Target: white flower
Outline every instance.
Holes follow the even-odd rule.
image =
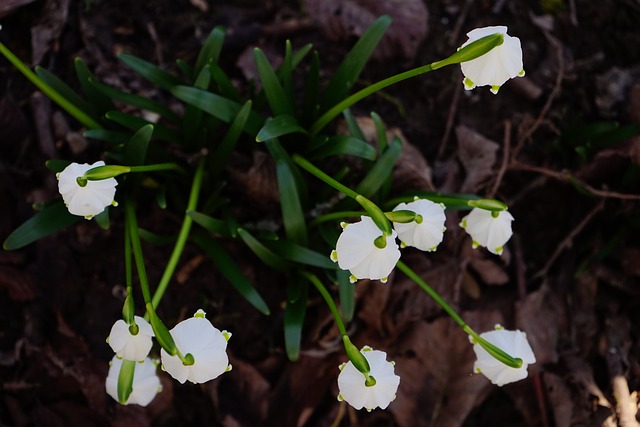
[[[394,211],[403,210],[409,210],[419,214],[421,218],[421,222],[414,221],[410,223],[394,223],[394,228],[398,234],[399,238],[404,245],[411,246],[423,251],[435,251],[439,244],[443,239],[445,217],[444,210],[444,205],[440,204],[424,199],[418,199],[408,203],[401,203],[393,209]]]
[[[138,334],[132,335],[130,331],[129,326],[125,321],[121,319],[115,322],[111,330],[107,341],[115,353],[118,358],[122,358],[128,360],[143,361],[147,356],[152,346],[152,339],[155,335],[151,326],[144,318],[138,316],[134,316],[135,322],[138,327]]]
[[[88,219],[103,212],[106,207],[110,205],[116,205],[114,198],[116,190],[117,182],[115,178],[110,178],[102,180],[88,181],[84,187],[80,186],[77,181],[77,177],[82,177],[87,170],[97,167],[106,165],[103,161],[98,161],[91,165],[86,164],[71,163],[61,172],[57,174],[59,191],[70,213],[74,215],[83,216]]]
[[[494,384],[500,386],[526,378],[528,375],[527,369],[528,365],[537,362],[524,332],[518,330],[514,331],[504,330],[500,325],[496,325],[496,330],[491,331],[480,334],[481,337],[490,343],[498,347],[514,358],[519,358],[523,361],[521,368],[514,368],[506,365],[492,356],[479,344],[475,343],[473,347],[477,359],[474,365],[474,372],[481,373],[486,377]]]
[[[350,280],[354,282],[359,279],[367,279],[380,280],[384,283],[400,258],[400,252],[395,239],[398,234],[394,231],[384,239],[385,247],[381,249],[375,245],[375,240],[384,234],[369,216],[362,216],[361,221],[350,224],[342,223],[343,230],[337,241],[336,250],[331,253],[331,259],[338,264],[341,269],[348,270],[352,273]]]
[[[339,367],[341,371],[338,377],[338,383],[339,391],[338,400],[345,401],[358,410],[364,407],[369,411],[378,407],[385,409],[395,399],[398,386],[400,381],[400,377],[394,373],[394,363],[386,361],[386,353],[381,351],[375,350],[365,346],[362,351],[370,367],[370,371],[369,375],[375,379],[375,384],[371,386],[366,386],[364,374],[357,370],[351,361],[344,363]]]
[[[515,219],[508,211],[493,212],[478,208],[474,208],[469,214],[462,219],[460,226],[466,230],[473,240],[473,249],[479,246],[483,246],[493,253],[499,255],[503,252],[503,247],[510,238],[512,234],[511,222]]]
[[[135,367],[131,394],[125,404],[135,404],[143,406],[147,406],[162,389],[160,380],[157,374],[157,363],[147,357],[141,362],[136,362]],[[116,356],[114,356],[110,363],[110,368],[105,382],[106,391],[112,398],[118,401],[117,384],[120,370],[124,361]]]
[[[491,92],[496,94],[501,86],[508,80],[520,76],[524,76],[521,44],[519,38],[506,35],[507,27],[503,26],[493,26],[475,29],[466,34],[470,39],[461,46],[461,48],[477,40],[490,35],[499,33],[504,34],[504,42],[483,55],[470,61],[464,62],[460,64],[465,77],[463,81],[465,89],[470,90],[478,86],[483,86],[487,85],[491,86]]]
[[[232,335],[226,331],[221,331],[214,327],[206,318],[204,310],[198,310],[193,317],[178,323],[170,332],[178,349],[183,356],[190,354],[194,357],[194,364],[185,366],[178,356],[170,356],[163,348],[161,352],[162,368],[175,379],[182,383],[188,380],[193,383],[203,383],[215,378],[231,369],[226,351],[227,341]]]

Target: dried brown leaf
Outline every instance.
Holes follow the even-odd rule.
[[[47,0],[37,23],[31,29],[32,55],[32,65],[40,64],[44,56],[51,48],[51,43],[61,35],[68,18],[68,11],[71,0]]]
[[[414,427],[418,425],[445,427],[460,427],[472,409],[486,397],[492,386],[484,376],[472,374],[475,355],[467,337],[450,318],[441,318],[431,323],[420,321],[414,323],[396,346],[398,353],[394,358],[397,372],[401,379],[396,400],[390,405],[389,410],[393,412],[399,425]],[[501,323],[503,319],[498,312],[471,312],[462,314],[466,321],[477,331],[491,330],[496,323]]]
[[[403,189],[403,191],[414,190],[434,191],[435,188],[432,182],[432,170],[424,156],[416,146],[403,140],[402,151],[398,159],[393,172],[393,182],[395,187]]]
[[[420,0],[315,0],[305,0],[305,5],[308,13],[321,29],[327,38],[336,41],[342,41],[361,36],[376,18],[385,14],[391,16],[393,20],[392,24],[372,56],[379,60],[387,59],[399,56],[409,59],[413,58],[426,36],[428,28],[428,13],[425,3]]]
[[[263,152],[257,151],[252,152],[252,164],[247,167],[246,165],[238,165],[230,168],[229,172],[232,179],[238,183],[243,189],[247,197],[260,206],[266,209],[273,209],[274,206],[279,206],[279,193],[277,185],[275,166],[270,156]]]
[[[478,191],[482,185],[493,175],[493,167],[496,161],[499,145],[495,142],[481,135],[474,130],[462,125],[455,128],[458,142],[458,153],[460,160],[466,171],[466,176],[460,191],[473,193]]]

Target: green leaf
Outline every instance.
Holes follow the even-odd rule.
[[[212,93],[191,87],[183,86],[178,86],[172,89],[172,94],[179,99],[202,110],[226,123],[232,122],[238,114],[243,105],[236,102]],[[250,135],[255,137],[264,122],[264,118],[252,111],[249,116],[244,131]]]
[[[83,91],[89,103],[94,106],[98,113],[101,115],[108,111],[116,109],[116,108],[111,100],[108,96],[96,89],[96,88],[90,81],[98,81],[85,64],[80,58],[76,58],[74,64],[77,76]]]
[[[324,112],[345,98],[348,94],[358,78],[373,51],[391,23],[391,18],[385,15],[377,19],[365,32],[347,55],[331,79],[327,87],[323,92],[325,95],[323,98],[321,111]]]
[[[311,50],[314,46],[310,43],[305,45],[293,54],[291,62],[292,63],[292,67],[294,70],[304,58]]]
[[[357,121],[349,109],[343,110],[343,115],[345,119],[349,131],[352,136],[363,141],[367,140],[362,131]]]
[[[291,101],[287,96],[271,65],[264,54],[258,48],[254,48],[254,58],[263,88],[268,102],[275,116],[285,114],[293,115],[293,110]]]
[[[378,143],[378,148],[381,153],[385,152],[387,148],[388,144],[386,133],[386,128],[384,123],[379,115],[372,111],[371,116],[374,123],[376,131],[376,139]]]
[[[68,165],[72,163],[71,161],[65,160],[53,159],[49,159],[45,164],[48,169],[55,173],[58,173],[63,171]]]
[[[126,145],[124,154],[125,164],[130,166],[139,165],[143,165],[145,162],[148,145],[155,128],[151,123],[142,127],[134,134]]]
[[[40,79],[47,85],[57,92],[61,96],[76,107],[95,119],[96,117],[95,111],[89,103],[80,95],[55,75],[42,67],[36,66],[35,68],[35,72]]]
[[[202,47],[197,58],[195,68],[195,75],[199,75],[204,67],[209,64],[217,64],[224,41],[225,35],[225,28],[221,26],[216,26],[209,34]]]
[[[242,107],[233,121],[230,126],[229,129],[220,143],[212,157],[211,169],[214,173],[219,174],[227,163],[228,159],[240,136],[246,124],[251,112],[252,105],[252,101],[248,100]]]
[[[191,105],[186,105],[183,121],[183,129],[185,136],[185,145],[189,148],[193,149],[196,144],[194,144],[196,138],[196,134],[201,130],[202,115],[203,111],[196,107]],[[211,74],[208,66],[205,66],[199,74],[194,84],[194,87],[203,90],[207,90],[209,86],[211,78]]]
[[[285,272],[289,270],[292,266],[288,262],[272,251],[268,248],[245,229],[241,228],[237,228],[237,233],[244,242],[252,251],[252,252],[266,264],[278,271]]]
[[[192,66],[190,65],[185,61],[181,59],[177,59],[176,64],[180,70],[187,78],[187,79],[191,81],[194,77],[194,70]]]
[[[372,161],[376,159],[377,155],[377,150],[365,141],[349,136],[339,135],[331,138],[319,147],[308,153],[305,157],[310,160],[319,159],[336,155],[351,155]]]
[[[294,300],[289,299],[286,304],[284,316],[284,324],[285,346],[288,358],[292,361],[298,360],[300,354],[301,336],[308,298],[308,285],[306,281],[300,282],[294,280],[301,280],[296,276],[289,278],[287,285],[289,295],[296,294],[298,297]]]
[[[170,91],[175,86],[183,84],[181,80],[176,76],[163,70],[156,66],[148,62],[129,54],[122,53],[117,57],[128,66],[150,82],[163,89]]]
[[[256,142],[262,142],[292,133],[300,133],[307,134],[306,130],[298,124],[297,120],[292,115],[284,114],[276,117],[267,119],[264,125],[256,137]]]
[[[210,64],[210,72],[215,82],[217,83],[220,94],[225,97],[236,102],[242,102],[242,97],[228,76],[223,69],[216,64]]]
[[[4,242],[3,247],[6,250],[15,250],[23,247],[52,233],[67,227],[79,221],[82,217],[73,215],[69,213],[67,208],[62,201],[56,201],[46,207],[41,211],[28,220],[11,233]]]
[[[293,57],[291,42],[287,39],[285,43],[285,54],[283,62],[277,73],[278,77],[282,83],[283,89],[287,99],[293,101],[294,97],[293,88],[293,83],[292,74],[293,70],[292,55]]]
[[[226,222],[212,217],[196,211],[187,211],[187,214],[198,224],[207,230],[219,235],[227,237],[230,237],[228,226]]]
[[[100,129],[92,129],[84,131],[83,136],[87,138],[99,140],[107,142],[112,145],[122,145],[126,143],[130,137],[130,134],[125,132],[108,130]]]
[[[280,196],[282,215],[285,231],[287,238],[299,244],[306,245],[307,241],[307,234],[305,218],[295,180],[292,172],[288,163],[284,161],[277,161],[276,165],[277,179]]]
[[[104,230],[108,230],[110,228],[109,211],[109,207],[106,207],[102,212],[95,216],[93,218],[98,225],[98,226]]]
[[[283,258],[301,264],[333,270],[338,268],[337,264],[330,260],[329,254],[322,254],[295,243],[288,240],[274,240],[268,241],[264,240],[264,245],[272,251]]]
[[[370,170],[369,172],[356,188],[356,192],[366,197],[371,197],[384,183],[391,175],[394,166],[402,150],[402,142],[396,137],[394,137],[393,141],[382,155]]]
[[[142,228],[138,228],[138,233],[140,238],[146,242],[150,243],[150,244],[158,246],[162,246],[176,243],[177,235],[166,236],[155,233]]]
[[[346,323],[352,320],[355,310],[355,284],[351,283],[349,279],[350,275],[350,271],[338,269],[337,273],[340,307],[344,322]]]
[[[196,243],[209,257],[218,269],[237,291],[252,305],[262,313],[267,315],[271,314],[269,308],[261,296],[242,272],[240,268],[229,254],[216,240],[208,238],[202,235],[197,234],[192,237]]]
[[[90,79],[91,84],[102,93],[112,98],[142,110],[153,112],[173,122],[177,122],[179,118],[177,114],[167,107],[146,97],[133,94],[125,93],[98,82],[94,79]],[[111,108],[113,111],[115,108]]]
[[[320,66],[318,52],[314,51],[306,78],[304,89],[303,101],[301,111],[299,115],[300,121],[306,125],[310,124],[316,120],[319,106],[318,105],[318,101],[320,81],[320,77],[319,70]]]
[[[136,131],[146,125],[154,125],[154,135],[156,138],[164,141],[178,144],[181,140],[180,136],[175,131],[171,130],[166,127],[135,116],[117,111],[112,111],[105,114],[106,118],[125,127]]]

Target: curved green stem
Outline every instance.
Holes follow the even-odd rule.
[[[146,305],[151,301],[151,297],[149,289],[149,285],[144,262],[136,217],[133,202],[130,200],[125,200],[125,220],[127,223],[127,227],[129,234],[131,246],[135,261],[142,293]]]
[[[0,53],[6,57],[18,70],[40,90],[50,99],[56,103],[78,121],[88,128],[93,129],[101,129],[104,127],[101,125],[80,109],[68,101],[56,91],[41,80],[35,73],[7,48],[4,44],[0,43]]]
[[[152,305],[155,309],[157,307],[164,294],[177,265],[186,244],[190,231],[193,220],[186,212],[192,211],[196,210],[204,173],[205,159],[201,156],[193,180],[189,198],[183,221],[177,240],[170,258],[156,290],[153,296]]]
[[[458,314],[443,298],[409,267],[401,261],[398,261],[397,266],[403,273],[417,284],[442,307],[461,328],[472,337],[473,342],[480,345],[491,355],[506,365],[515,368],[521,368],[523,361],[519,358],[514,358],[496,346],[490,343],[481,337],[468,325],[464,321]]]
[[[346,329],[344,323],[337,307],[333,299],[326,288],[318,278],[314,275],[303,270],[300,274],[308,280],[315,286],[318,291],[322,296],[329,308],[336,322],[336,324],[340,333],[343,337],[347,335]]]

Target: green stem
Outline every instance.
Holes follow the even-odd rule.
[[[366,214],[366,212],[360,211],[344,211],[340,212],[333,212],[321,215],[317,217],[310,221],[310,225],[315,225],[329,221],[337,219],[350,218],[359,217]]]
[[[432,64],[428,64],[423,66],[398,74],[375,83],[362,89],[348,97],[324,113],[311,127],[310,134],[314,136],[343,111],[368,96],[389,86],[407,79],[432,71]]]
[[[341,336],[347,335],[346,329],[343,322],[342,318],[336,305],[333,299],[326,288],[318,278],[314,275],[305,271],[302,271],[301,274],[314,285],[320,294],[321,294],[329,308],[332,313]]]
[[[294,162],[307,171],[335,189],[339,191],[349,197],[355,199],[360,195],[356,192],[337,181],[311,163],[307,160],[297,154],[293,154],[291,157]]]
[[[193,180],[190,194],[182,225],[174,248],[157,288],[153,296],[152,305],[155,309],[157,307],[164,294],[177,265],[186,244],[190,231],[193,220],[186,212],[192,211],[196,210],[203,178],[204,174],[205,158],[201,157],[198,164]]]
[[[140,240],[133,202],[130,200],[125,200],[125,218],[130,237],[131,245],[138,274],[138,276],[145,304],[147,304],[151,301],[151,297],[149,289],[149,285],[144,262]]]
[[[521,368],[523,361],[519,358],[514,358],[496,346],[490,343],[481,337],[468,325],[464,321],[450,305],[432,288],[419,276],[402,261],[398,261],[396,266],[406,275],[417,284],[442,307],[461,328],[472,337],[473,342],[480,345],[491,355],[506,365],[515,368]]]
[[[155,171],[170,170],[174,170],[180,172],[185,172],[182,167],[175,163],[171,162],[172,163],[162,163],[149,165],[131,166],[130,172],[146,172]]]
[[[57,92],[45,83],[27,66],[8,49],[4,44],[0,43],[0,53],[6,57],[19,71],[50,99],[58,104],[62,108],[86,127],[92,129],[102,129],[103,127],[97,122],[76,106],[68,101]]]

